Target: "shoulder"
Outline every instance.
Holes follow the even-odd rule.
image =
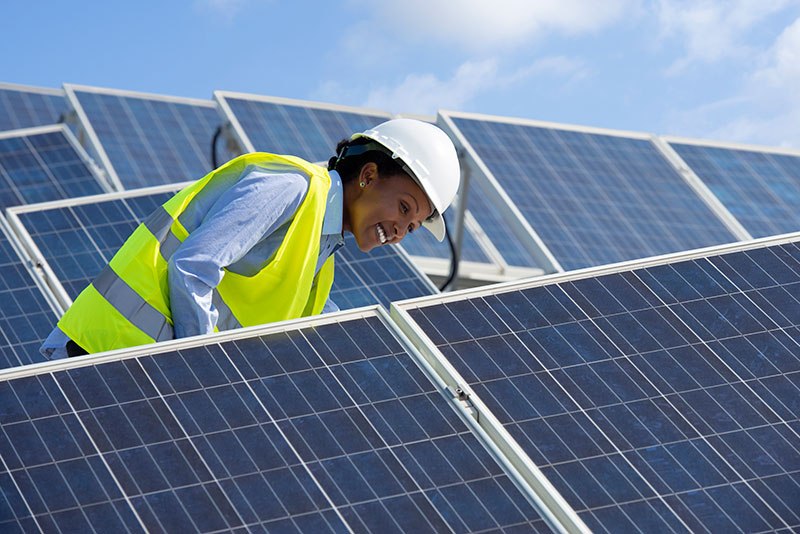
[[[304,198],[309,188],[309,177],[302,173],[288,172],[277,173],[257,168],[254,168],[242,176],[237,188],[251,194],[266,195],[270,197],[296,198],[300,199]]]

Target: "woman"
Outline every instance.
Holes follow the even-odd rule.
[[[455,148],[445,133],[429,123],[408,119],[394,119],[342,141],[326,169],[294,157],[257,153],[238,157],[176,194],[138,227],[97,278],[76,299],[40,349],[48,358],[63,358],[306,316],[338,309],[327,299],[333,279],[333,252],[343,244],[343,231],[352,232],[361,251],[401,241],[406,235],[424,225],[441,241],[445,235],[442,214],[455,196],[461,178]]]

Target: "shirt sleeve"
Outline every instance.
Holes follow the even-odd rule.
[[[332,300],[329,298],[326,302],[321,312],[322,314],[335,312],[340,311],[340,309],[336,303]]]
[[[175,338],[212,333],[217,323],[218,313],[212,303],[213,290],[221,281],[226,267],[240,259],[255,245],[291,218],[305,197],[308,189],[308,179],[300,174],[271,174],[257,169],[251,171],[222,194],[209,210],[202,222],[181,244],[168,262],[168,283]]]

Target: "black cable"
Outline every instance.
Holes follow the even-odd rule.
[[[454,243],[447,225],[445,225],[445,234],[451,253],[451,264],[449,276],[445,281],[440,288],[440,291],[444,291],[455,279],[457,273],[459,258]]]
[[[214,170],[218,167],[217,154],[217,141],[222,131],[222,126],[218,126],[213,136],[211,146],[211,159]]]

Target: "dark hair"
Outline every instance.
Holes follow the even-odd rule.
[[[402,160],[392,158],[390,154],[379,150],[368,150],[360,154],[348,155],[346,150],[350,147],[362,146],[374,141],[365,137],[360,137],[354,140],[342,139],[336,146],[336,155],[328,161],[328,170],[335,170],[339,173],[343,184],[356,179],[363,165],[369,162],[374,162],[377,166],[379,175],[386,177],[402,174],[406,174],[402,167]]]

